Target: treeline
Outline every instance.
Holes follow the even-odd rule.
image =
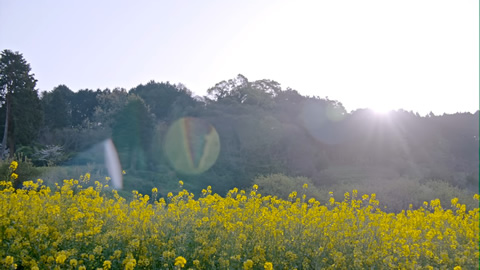
[[[70,165],[84,165],[100,161],[98,156],[81,154],[105,139],[112,138],[118,152],[122,166],[127,172],[124,185],[147,193],[155,183],[177,182],[179,178],[190,184],[190,190],[211,185],[221,193],[233,187],[247,187],[257,176],[281,173],[286,175],[308,177],[318,186],[340,181],[339,174],[347,168],[363,168],[371,172],[378,172],[378,177],[400,177],[422,180],[441,179],[461,188],[476,189],[478,185],[479,145],[479,112],[421,116],[417,113],[400,110],[382,116],[365,108],[348,113],[340,102],[326,98],[303,96],[293,89],[284,89],[278,82],[271,80],[250,81],[241,74],[232,79],[220,82],[208,90],[208,95],[203,97],[194,96],[184,85],[152,81],[127,90],[122,88],[97,90],[85,89],[73,91],[64,84],[37,95],[12,94],[12,116],[8,130],[13,132],[8,145],[10,154],[21,153],[31,159],[37,166]],[[180,117],[194,117],[204,119],[216,129],[220,137],[221,149],[216,163],[202,175],[183,175],[173,170],[163,152],[165,134],[171,124]],[[0,119],[6,119],[7,105],[0,108]],[[0,131],[4,133],[3,122]]]

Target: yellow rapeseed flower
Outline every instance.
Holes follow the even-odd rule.
[[[110,260],[105,260],[103,264],[103,266],[104,270],[108,270],[111,269],[112,264]]]
[[[335,201],[335,200],[332,196],[329,200],[329,204],[332,205],[334,205]]]
[[[454,206],[456,206],[458,202],[458,198],[453,198],[451,201],[451,205]]]
[[[127,261],[125,265],[125,270],[131,270],[135,269],[136,264],[136,260],[133,258],[129,259],[127,259]]]
[[[77,266],[78,262],[76,259],[71,259],[69,263],[70,263],[71,266],[75,268]]]
[[[249,259],[247,260],[243,263],[243,269],[245,270],[249,270],[253,268],[253,261]]]
[[[5,260],[5,264],[10,265],[12,265],[14,261],[14,258],[11,256],[6,256]]]
[[[175,260],[175,261],[174,265],[183,268],[184,266],[187,262],[185,258],[181,256],[178,256]]]
[[[184,183],[181,179],[179,182],[180,186],[183,186],[184,184]]]
[[[224,197],[212,193],[211,186],[206,189],[202,198],[196,199],[186,189],[152,203],[149,196],[134,192],[133,198],[126,200],[115,191],[112,197],[104,193],[102,185],[84,188],[77,184],[82,182],[71,179],[53,189],[37,184],[36,188],[14,191],[11,181],[0,181],[0,212],[5,224],[0,243],[0,251],[9,250],[0,255],[0,268],[15,268],[15,261],[22,257],[22,264],[29,269],[57,269],[64,268],[81,269],[101,267],[105,270],[118,269],[182,268],[187,266],[187,260],[176,254],[192,254],[191,268],[197,269],[218,266],[223,269],[249,269],[258,268],[273,269],[271,258],[275,258],[275,267],[285,269],[309,269],[314,265],[316,269],[362,269],[367,268],[410,269],[415,268],[434,269],[478,269],[478,246],[473,245],[479,238],[480,208],[455,201],[457,209],[442,209],[440,200],[434,200],[425,208],[405,210],[399,213],[388,213],[379,208],[374,196],[368,201],[369,196],[358,196],[365,201],[355,199],[355,192],[351,192],[347,199],[339,202],[330,197],[330,203],[321,204],[313,198],[306,203],[292,193],[289,199],[260,195],[248,196],[244,190],[230,192]],[[23,254],[41,254],[39,258],[28,258]],[[26,181],[26,187],[36,187],[32,181]],[[93,247],[85,252],[85,245]]]
[[[16,161],[12,161],[9,168],[14,171],[18,168],[18,162]]]
[[[58,255],[56,259],[56,263],[61,264],[63,264],[67,258],[65,254],[61,253],[63,254]]]
[[[11,176],[12,179],[16,180],[18,178],[18,174],[14,173],[12,173]]]
[[[102,246],[96,246],[93,251],[95,254],[99,255],[101,254],[103,249]]]

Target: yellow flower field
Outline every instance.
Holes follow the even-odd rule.
[[[41,181],[24,183],[25,188],[15,190],[9,181],[0,182],[0,265],[2,269],[150,269],[479,269],[479,209],[468,210],[455,198],[450,202],[443,202],[448,209],[443,208],[438,200],[424,203],[424,207],[395,214],[380,211],[375,195],[360,195],[355,191],[345,194],[344,202],[336,202],[332,196],[326,206],[313,199],[305,198],[300,191],[292,192],[288,201],[257,194],[257,185],[248,191],[233,189],[224,197],[212,193],[208,187],[199,198],[185,190],[159,199],[155,188],[150,196],[134,193],[134,199],[128,202],[107,186],[95,181],[94,187],[87,183],[87,176],[80,181],[68,180],[53,190],[42,185]]]

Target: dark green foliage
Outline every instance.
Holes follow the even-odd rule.
[[[75,94],[66,85],[60,85],[55,87],[52,92],[43,92],[42,100],[44,113],[45,117],[45,125],[51,129],[57,129],[64,128],[72,126],[72,106],[71,102],[72,98]]]
[[[196,101],[192,98],[191,93],[186,87],[180,84],[178,85],[173,85],[169,83],[158,83],[154,81],[151,81],[145,85],[140,85],[130,90],[129,94],[134,94],[143,99],[148,106],[151,113],[153,113],[158,120],[164,120],[169,119],[174,120],[175,118],[187,115],[186,113],[196,106]]]
[[[14,93],[12,101],[13,124],[15,141],[16,144],[29,145],[31,144],[38,134],[43,121],[41,105],[36,90],[31,89],[27,91]]]
[[[45,118],[45,123],[48,128],[53,129],[59,129],[69,127],[74,127],[91,128],[93,123],[95,110],[98,105],[97,95],[101,94],[101,91],[83,90],[76,92],[71,91],[66,85],[59,85],[50,92],[43,92],[42,101]]]
[[[30,66],[20,53],[7,50],[1,52],[0,63],[0,98],[3,104],[0,110],[2,116],[3,124],[1,131],[3,135],[2,146],[0,153],[2,153],[8,143],[11,158],[15,150],[16,144],[20,144],[27,145],[32,143],[36,136],[42,123],[42,112],[38,96],[37,90],[35,89],[36,83],[34,76],[31,72]]]
[[[239,74],[236,78],[220,82],[213,87],[207,90],[207,93],[219,103],[230,104],[240,104],[251,105],[262,108],[272,108],[274,104],[273,98],[281,92],[281,88],[279,83],[275,81],[265,79],[252,82],[249,82],[245,76]]]
[[[111,91],[107,89],[97,95],[97,99],[98,105],[95,109],[94,116],[94,120],[96,124],[102,127],[110,127],[114,121],[114,117],[117,112],[124,107],[128,100],[128,94],[126,90],[122,88],[116,88]]]
[[[148,155],[154,132],[154,119],[142,99],[135,96],[131,96],[125,106],[116,113],[112,127],[112,136],[115,144],[120,154],[120,158],[124,167],[134,169],[147,168],[148,162]]]
[[[80,90],[72,97],[71,102],[71,115],[72,119],[71,121],[73,126],[84,126],[88,128],[92,123],[95,111],[95,109],[98,105],[97,95],[101,94],[101,90],[94,91],[86,89],[84,90]]]
[[[34,166],[31,160],[21,154],[15,154],[14,159],[7,159],[0,162],[0,175],[2,180],[6,180],[8,179],[12,181],[15,188],[22,188],[23,182],[32,180],[36,181],[38,177],[41,173],[41,169]],[[18,166],[15,172],[19,177],[16,179],[12,179],[10,176],[13,171],[10,169],[10,164],[12,160],[18,161]]]

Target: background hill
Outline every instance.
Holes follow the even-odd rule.
[[[380,201],[390,201],[390,207],[401,209],[411,201],[419,203],[439,194],[439,188],[445,193],[461,191],[467,195],[478,191],[479,145],[479,112],[421,116],[417,113],[400,110],[382,114],[366,109],[347,112],[339,101],[319,97],[303,96],[293,89],[283,89],[278,82],[270,80],[249,81],[246,77],[239,75],[232,79],[220,82],[208,90],[208,97],[194,97],[184,85],[152,82],[129,89],[97,90],[83,89],[76,92],[61,84],[51,91],[42,93],[38,113],[43,116],[32,140],[16,143],[12,152],[27,158],[36,166],[43,166],[42,175],[30,175],[25,177],[41,177],[54,181],[88,172],[100,179],[108,175],[104,165],[101,142],[111,137],[116,146],[123,169],[127,172],[124,178],[125,194],[134,189],[147,194],[154,187],[159,187],[160,196],[175,188],[179,179],[184,180],[186,188],[197,194],[210,184],[214,191],[224,195],[232,187],[246,188],[260,181],[262,192],[278,195],[279,186],[304,181],[311,183],[312,196],[325,198],[328,190],[346,191],[356,188],[366,192],[381,192]],[[187,174],[176,171],[164,153],[166,132],[173,122],[182,117],[192,117],[202,119],[213,126],[220,138],[220,152],[213,166],[201,174]],[[0,112],[0,119],[5,118],[5,107]]]

